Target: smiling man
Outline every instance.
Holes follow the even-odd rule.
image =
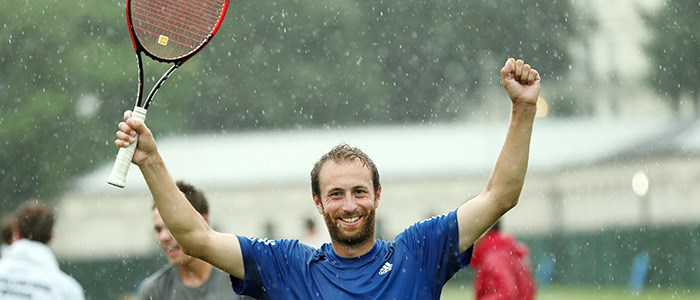
[[[439,299],[444,284],[459,270],[470,263],[472,245],[485,231],[518,202],[527,169],[530,142],[540,87],[540,74],[521,60],[509,58],[501,70],[502,84],[511,101],[511,120],[506,139],[493,171],[483,191],[450,212],[414,224],[398,235],[393,242],[376,239],[374,222],[382,191],[377,168],[369,157],[359,149],[343,144],[336,146],[315,164],[311,173],[312,198],[317,209],[324,217],[331,239],[319,249],[305,245],[295,240],[270,240],[215,232],[180,192],[171,178],[159,153],[152,133],[143,122],[131,117],[131,112],[127,111],[118,126],[116,147],[126,147],[135,142],[138,133],[138,143],[132,161],[139,166],[152,194],[159,213],[184,252],[208,262],[230,274],[235,292],[263,299]],[[464,149],[467,156],[470,149]]]
[[[345,144],[341,144],[322,157],[315,165],[311,173],[312,191],[314,201],[319,213],[323,216],[336,252],[341,256],[354,257],[358,252],[365,253],[373,247],[375,224],[375,210],[378,206],[381,193],[381,187],[379,183],[379,175],[375,166],[371,159],[359,149],[351,147]]]

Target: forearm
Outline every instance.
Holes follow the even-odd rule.
[[[208,226],[199,213],[195,210],[176,185],[172,179],[162,159],[159,154],[155,154],[148,161],[139,166],[152,195],[155,205],[159,212],[164,222],[183,250],[187,252],[192,250],[191,247],[201,244],[196,242],[197,236],[204,233],[208,230]]]
[[[512,110],[511,119],[505,142],[497,160],[495,167],[488,181],[485,192],[490,195],[491,200],[497,201],[504,212],[516,205],[522,189],[528,165],[530,144],[536,109],[536,105],[520,103],[513,105]]]

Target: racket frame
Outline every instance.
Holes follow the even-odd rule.
[[[141,121],[145,121],[147,110],[156,93],[167,79],[183,64],[206,47],[213,37],[218,31],[222,24],[229,6],[230,0],[225,0],[222,4],[221,13],[211,32],[207,34],[200,44],[193,50],[181,56],[173,58],[162,58],[148,51],[139,40],[134,28],[131,11],[131,0],[126,0],[126,16],[129,33],[135,52],[137,60],[138,83],[136,101],[132,114],[133,117]],[[136,135],[134,143],[125,148],[123,147],[119,149],[113,168],[108,178],[108,183],[117,187],[124,188],[126,184],[126,177],[137,145],[138,135]],[[154,60],[161,63],[171,63],[173,64],[160,78],[151,89],[143,102],[144,78],[142,53]]]
[[[131,6],[132,0],[126,0],[126,19],[130,37],[137,57],[138,75],[139,80],[136,103],[136,106],[148,109],[151,102],[157,91],[173,72],[188,60],[205,48],[220,28],[222,24],[228,9],[230,1],[225,0],[223,4],[221,17],[219,17],[212,30],[195,49],[181,56],[169,59],[160,57],[152,53],[146,49],[138,38],[133,23],[131,11]],[[163,63],[171,63],[173,64],[155,84],[144,101],[142,101],[144,81],[143,64],[141,53],[156,61]]]

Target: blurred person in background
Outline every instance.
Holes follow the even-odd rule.
[[[0,299],[54,299],[77,300],[85,299],[84,291],[81,285],[73,278],[60,270],[57,258],[47,244],[52,240],[55,220],[55,214],[52,209],[36,201],[28,201],[21,205],[15,213],[15,222],[14,235],[16,239],[5,250],[0,262]]]
[[[316,223],[312,217],[308,217],[304,219],[304,227],[305,231],[300,241],[301,242],[315,248],[319,248],[326,242],[328,242],[326,238],[319,233],[317,229]]]
[[[0,257],[7,246],[8,247],[16,238],[15,233],[16,231],[15,226],[16,222],[15,217],[13,213],[8,213],[4,215],[0,221],[0,232],[2,236],[2,240],[0,246]]]
[[[311,173],[312,199],[319,214],[323,215],[331,240],[319,249],[288,239],[273,240],[222,233],[214,231],[178,190],[167,169],[151,131],[143,122],[131,117],[131,111],[125,112],[114,142],[120,148],[136,143],[132,162],[138,165],[153,197],[157,209],[184,252],[207,261],[230,274],[233,287],[237,293],[268,299],[439,299],[444,285],[455,273],[469,264],[473,243],[501,217],[518,203],[525,177],[541,79],[538,72],[523,61],[509,58],[501,70],[501,82],[510,100],[511,118],[507,135],[493,171],[481,193],[444,214],[418,222],[407,228],[391,242],[375,238],[375,217],[382,191],[377,168],[370,158],[360,149],[344,144],[337,145],[314,164]],[[426,199],[426,201],[438,201],[442,199]]]
[[[239,299],[246,299],[235,294],[232,290],[229,275],[204,261],[185,254],[180,248],[163,221],[155,205],[152,210],[152,219],[154,228],[159,244],[169,263],[153,274],[144,279],[137,289],[136,299],[143,300],[189,299],[196,300]],[[204,194],[192,185],[179,180],[176,184],[178,188],[189,202],[208,224],[209,221],[209,207],[208,202]]]
[[[517,240],[512,236],[501,231],[501,221],[499,221],[476,242],[471,266],[476,272],[474,280],[475,299],[480,300],[530,300],[535,299],[536,287],[528,257],[529,252],[527,246]]]

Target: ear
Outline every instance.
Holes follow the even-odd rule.
[[[324,210],[323,205],[320,198],[315,194],[312,193],[312,197],[315,205],[319,214],[323,215]]]
[[[380,185],[377,189],[377,191],[375,193],[374,205],[375,209],[378,207],[381,196],[381,193],[382,189]]]
[[[20,235],[19,230],[15,225],[13,229],[12,227],[12,235],[11,242],[17,241],[17,240],[21,239]]]

